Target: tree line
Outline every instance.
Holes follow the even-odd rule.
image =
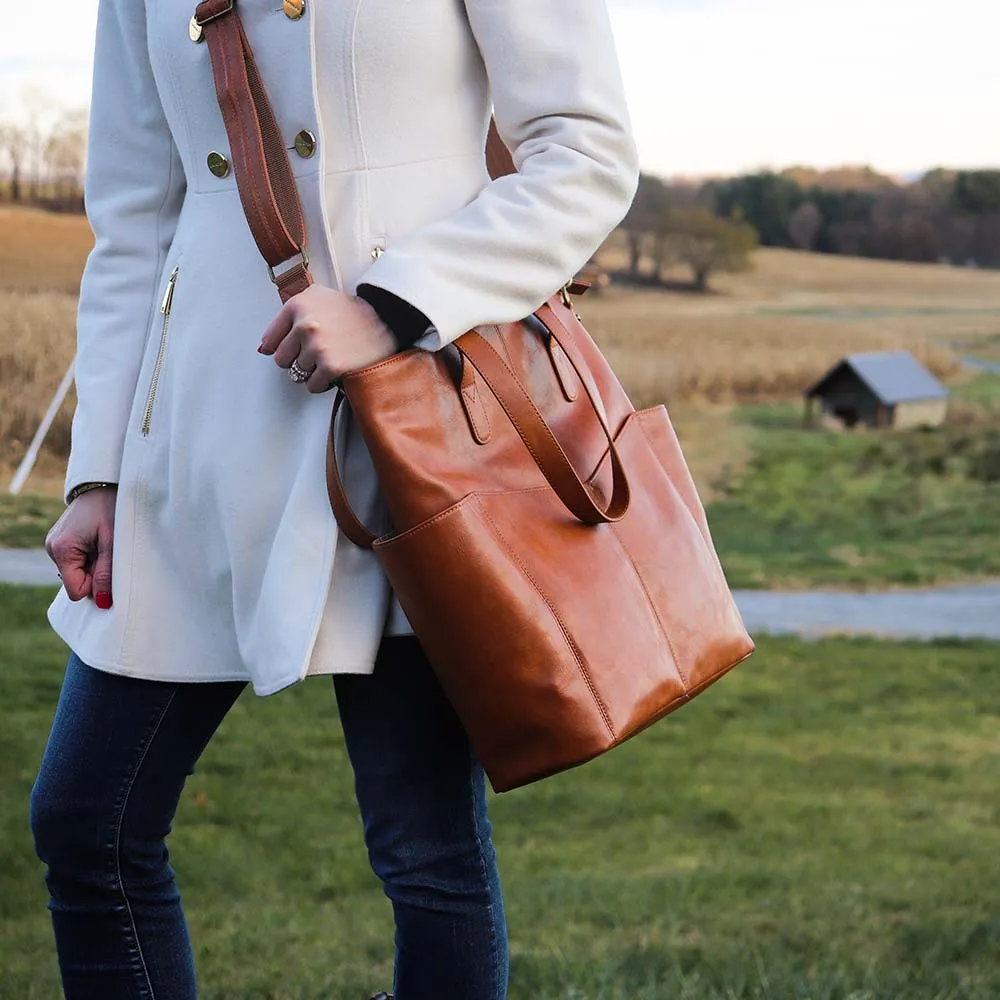
[[[935,169],[906,184],[864,167],[821,172],[803,167],[778,172],[767,171],[697,184],[669,182],[648,174],[641,177],[636,197],[623,224],[630,252],[629,278],[637,282],[662,284],[677,265],[688,267],[691,286],[703,291],[716,271],[737,271],[748,266],[750,252],[758,245],[889,259],[1000,267],[1000,170],[954,171]],[[21,97],[23,113],[17,121],[0,119],[0,199],[65,211],[83,211],[83,180],[87,135],[87,109],[60,109],[41,89],[26,88]]]
[[[859,172],[853,179],[847,171],[828,177],[808,172],[761,173],[708,184],[704,194],[718,214],[729,217],[736,212],[757,228],[762,244],[861,256],[921,262],[946,262],[991,267],[1000,266],[1000,170],[956,171],[936,169],[905,185],[869,171]]]
[[[17,204],[33,205],[59,211],[83,212],[83,178],[86,155],[88,112],[85,108],[61,108],[42,89],[27,87],[21,95],[21,116],[0,117],[0,199]]]
[[[737,270],[746,265],[748,251],[756,244],[828,253],[918,262],[935,262],[1000,268],[1000,170],[952,171],[938,168],[907,184],[862,167],[823,172],[798,167],[782,172],[762,172],[698,184],[670,183],[649,175],[642,176],[636,198],[624,224],[630,248],[630,274],[633,280],[662,282],[665,270],[681,262],[690,268],[694,287],[704,288],[713,270]]]

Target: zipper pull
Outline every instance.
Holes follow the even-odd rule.
[[[174,291],[179,271],[179,266],[175,266],[173,269],[169,278],[167,288],[160,308],[160,312],[165,315],[169,315]]]

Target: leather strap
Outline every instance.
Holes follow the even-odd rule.
[[[285,144],[237,9],[237,0],[204,0],[196,7],[195,18],[202,27],[209,52],[217,97],[227,133],[239,194],[253,237],[270,270],[283,303],[314,283],[308,266],[306,222]],[[495,120],[491,119],[486,148],[487,166],[492,179],[516,172],[512,156],[499,134]],[[273,269],[301,254],[301,259],[277,276]]]
[[[307,236],[305,219],[290,162],[274,113],[236,7],[236,0],[205,0],[196,7],[195,18],[201,24],[208,47],[217,97],[227,133],[240,198],[254,239],[269,268],[283,302],[313,283],[305,253]],[[273,275],[275,267],[301,254],[303,259],[279,276]]]
[[[580,477],[523,385],[495,348],[476,331],[469,331],[455,342],[460,351],[472,363],[502,407],[540,470],[568,510],[582,522],[589,525],[620,521],[627,511],[630,503],[629,484],[617,449],[588,384],[571,353],[566,352],[586,391],[587,398],[608,442],[613,476],[612,496],[605,511],[600,508]]]
[[[356,515],[347,496],[340,473],[335,447],[335,431],[337,417],[346,400],[346,393],[337,389],[331,420],[331,426],[327,441],[326,474],[328,497],[335,517],[340,529],[349,540],[357,546],[364,549],[370,549],[378,537],[366,527]]]
[[[499,133],[495,118],[491,117],[486,144],[486,157],[487,167],[490,177],[494,180],[517,172],[511,152],[504,142]]]
[[[305,217],[285,144],[237,9],[237,0],[201,0],[194,13],[207,43],[218,102],[228,136],[237,186],[252,235],[269,268],[283,303],[314,283],[309,268]],[[597,506],[520,382],[489,343],[473,331],[458,340],[465,357],[478,371],[502,405],[541,469],[564,503],[583,523],[593,524],[617,520],[626,512],[629,501],[628,485],[615,447],[583,376],[589,399],[608,437],[614,477],[613,495],[606,512]],[[340,391],[335,401],[327,452],[328,492],[332,508],[345,534],[358,546],[370,548],[376,537],[355,515],[344,490],[335,451],[333,424],[345,398]],[[485,150],[487,167],[492,180],[517,172],[513,158],[500,136],[495,119],[491,118]],[[486,440],[489,430],[470,416],[477,440]],[[297,257],[301,258],[279,275],[273,269]],[[471,369],[463,380],[463,390],[471,380]]]
[[[477,332],[471,331],[454,342],[468,362],[480,375],[500,404],[540,470],[567,509],[580,521],[589,525],[620,521],[630,505],[630,488],[619,454],[573,348],[568,349],[555,331],[549,330],[559,342],[585,389],[588,400],[608,442],[613,477],[612,496],[605,511],[599,507],[518,378],[495,348]],[[370,550],[377,538],[356,515],[346,494],[335,450],[335,419],[346,399],[342,391],[336,399],[327,449],[327,484],[330,503],[342,531],[357,546]],[[555,318],[554,311],[544,306],[548,317]]]

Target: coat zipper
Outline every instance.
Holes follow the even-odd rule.
[[[141,429],[143,436],[149,436],[153,407],[166,351],[170,318],[173,297],[179,271],[179,266],[175,266],[170,275],[167,286],[160,308],[163,319],[159,346],[156,360],[145,404]]]

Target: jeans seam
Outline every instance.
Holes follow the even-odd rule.
[[[493,886],[488,872],[483,850],[483,843],[476,804],[476,775],[480,765],[474,754],[469,754],[473,765],[470,781],[470,804],[473,828],[475,833],[481,873],[487,894],[489,919],[494,996],[499,995],[500,979],[500,967],[496,928],[496,916],[493,895]]]
[[[177,692],[176,687],[171,693],[148,737],[129,779],[119,806],[113,846],[114,876],[125,908],[132,937],[145,980],[146,991],[148,1000],[155,1000],[155,994],[140,942],[137,927],[121,870],[120,845],[122,827],[131,792],[150,748],[176,696]]]

